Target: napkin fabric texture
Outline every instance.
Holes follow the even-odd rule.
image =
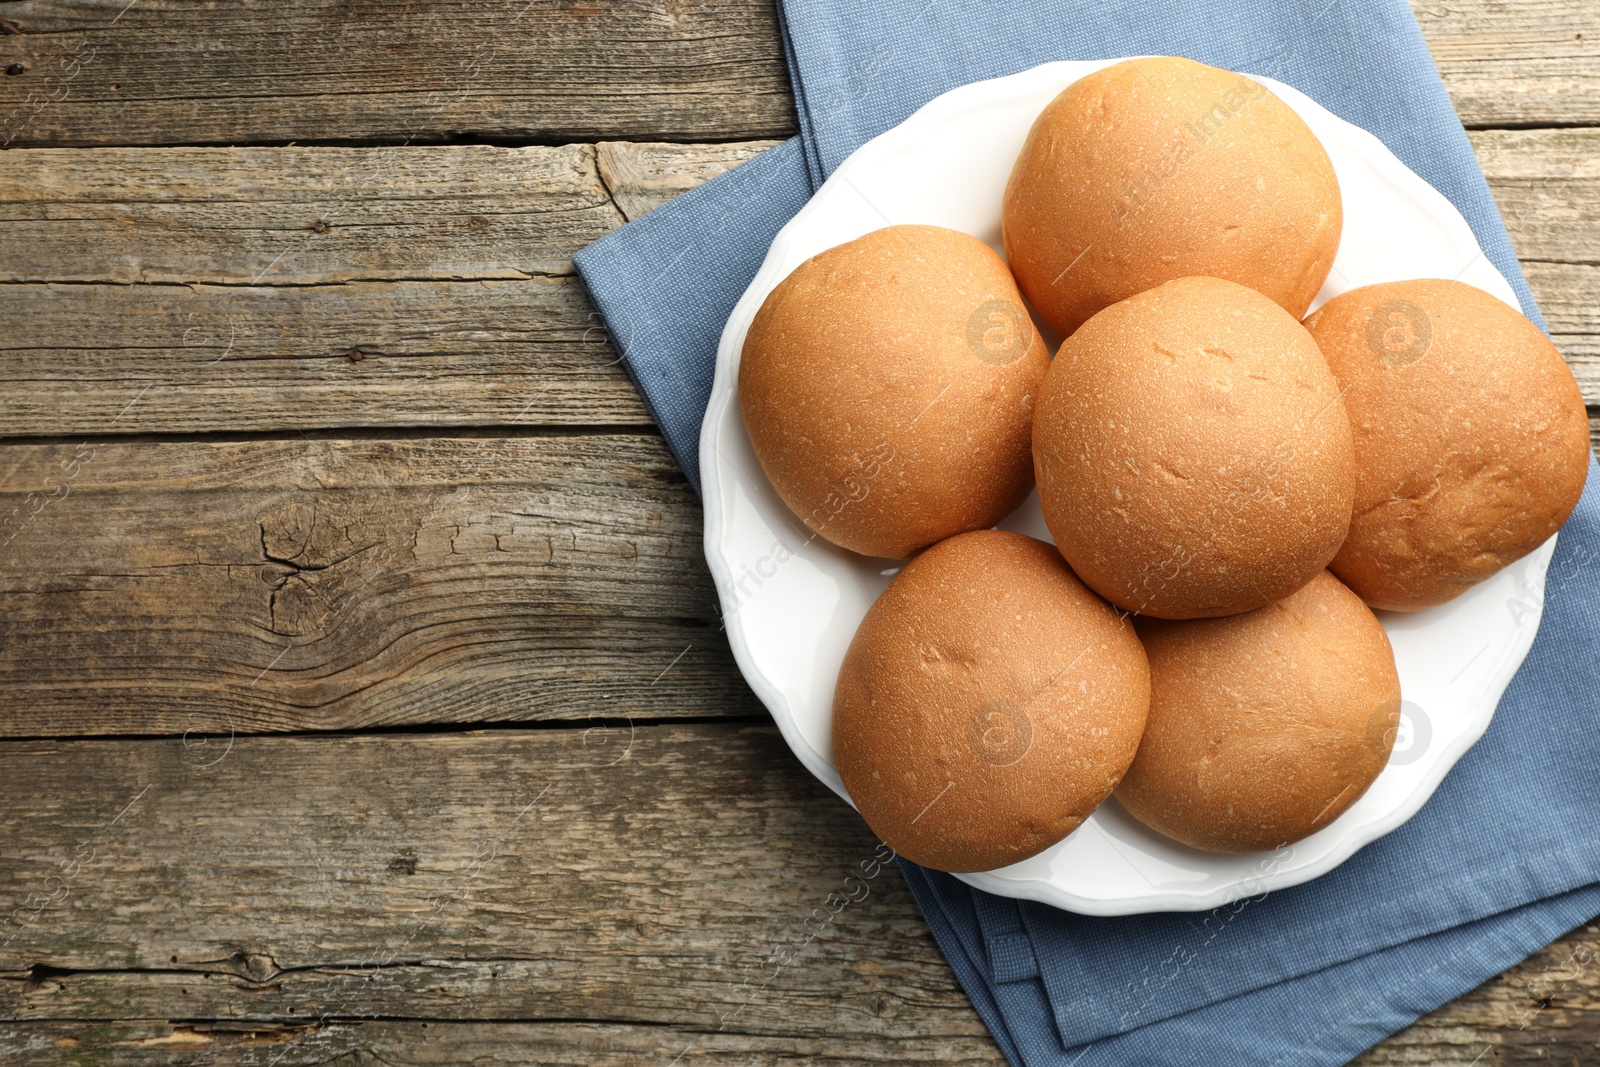
[[[1239,1064],[1338,1064],[1600,912],[1600,472],[1592,463],[1589,487],[1561,536],[1546,586],[1540,635],[1483,740],[1463,758],[1418,816],[1321,879],[1209,911],[1095,919],[984,894],[945,874],[899,864],[939,944],[1006,1056],[1019,1066],[1189,1063],[1214,1055]],[[1291,83],[1346,120],[1368,129],[1457,206],[1531,318],[1542,324],[1485,183],[1405,0],[1126,0],[1113,6],[1082,0],[994,5],[978,0],[882,0],[871,5],[784,2],[782,22],[802,134],[586,248],[575,260],[664,436],[698,491],[698,438],[722,326],[779,230],[849,153],[947,89],[1056,60],[1174,53]],[[1525,615],[1542,594],[1533,589],[1506,603],[1513,618]]]

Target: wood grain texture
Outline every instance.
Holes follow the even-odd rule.
[[[886,1038],[708,1032],[690,1027],[580,1023],[349,1021],[335,1023],[217,1022],[37,1022],[13,1026],[0,1021],[0,1055],[17,1067],[59,1067],[64,1063],[94,1067],[206,1064],[223,1067],[381,1067],[404,1064],[408,1067],[528,1067],[761,1067],[793,1067],[798,1063],[837,1067],[878,1064],[1005,1065],[1005,1061],[988,1036]]]
[[[0,152],[0,242],[16,252],[0,260],[5,329],[0,335],[0,434],[31,435],[153,431],[284,430],[345,426],[648,425],[651,421],[571,267],[571,253],[625,221],[611,194],[637,214],[755,154],[770,143],[729,146],[605,145],[610,178],[602,180],[594,146],[511,149],[476,146],[403,149],[49,149]]]
[[[571,254],[624,221],[596,169],[596,147],[582,144],[553,148],[443,147],[40,150],[0,152],[0,233],[11,252],[0,265],[0,281],[276,285],[326,284],[351,281],[524,279],[532,275],[571,274]]]
[[[1600,128],[1510,131],[1475,131],[1469,134],[1530,285],[1546,319],[1552,337],[1576,375],[1588,405],[1600,404]]]
[[[1583,1067],[1600,1061],[1600,924],[1600,920],[1578,928],[1512,969],[1428,1015],[1353,1061],[1350,1067],[1528,1067],[1535,1064]]]
[[[461,136],[540,139],[731,140],[786,136],[794,131],[793,105],[771,0],[640,0],[604,4],[573,0],[423,2],[419,0],[323,0],[293,4],[102,0],[23,0],[5,5],[4,18],[21,32],[0,37],[0,67],[21,64],[21,74],[0,78],[0,142],[16,145],[210,144],[372,140],[398,144],[438,142]],[[1589,0],[1452,0],[1412,0],[1414,10],[1458,110],[1468,126],[1600,122],[1600,20]]]
[[[618,207],[630,222],[686,191],[780,143],[776,141],[759,141],[712,145],[617,142],[613,141],[596,144],[598,168]]]
[[[277,429],[359,425],[649,424],[650,420],[572,271],[571,254],[624,221],[598,173],[593,145],[556,148],[47,150],[0,152],[0,239],[16,251],[0,264],[7,327],[0,339],[0,431],[11,434]]]
[[[629,729],[339,738],[243,738],[211,752],[168,740],[0,745],[0,772],[14,788],[0,819],[0,900],[13,902],[0,920],[0,1050],[6,1063],[198,1062],[228,1064],[537,1062],[774,1063],[799,1055],[829,1063],[1001,1063],[932,943],[899,878],[859,819],[797,766],[772,728],[661,724]],[[1600,1014],[1600,930],[1590,925],[1410,1028],[1361,1059],[1361,1065],[1589,1063]]]
[[[344,729],[410,723],[746,714],[760,711],[731,662],[703,558],[698,504],[659,437],[648,434],[390,440],[332,438],[158,443],[122,440],[11,445],[0,455],[0,736]]]
[[[7,328],[0,336],[0,432],[10,435],[273,430],[285,432],[331,427],[635,425],[653,424],[579,281],[570,277],[478,282],[353,282],[329,285],[281,286],[0,284]]]
[[[12,435],[315,429],[355,426],[646,425],[649,417],[571,269],[570,254],[592,239],[770,146],[770,142],[726,145],[610,144],[562,148],[196,149],[17,150],[0,154],[0,236],[18,253],[0,261],[8,329],[0,339],[0,429]],[[1600,130],[1480,131],[1472,136],[1553,333],[1593,405],[1600,395]]]
[[[1411,0],[1411,7],[1463,124],[1473,127],[1595,124],[1600,121],[1600,9],[1587,0]]]
[[[22,32],[0,38],[0,66],[22,63],[26,73],[0,79],[0,140],[16,144],[85,145],[377,140],[397,144],[439,142],[461,135],[570,140],[627,137],[680,140],[787,136],[795,122],[771,0],[628,0],[624,2],[457,0],[311,0],[303,3],[92,0],[25,0],[4,4],[4,17]]]
[[[1600,129],[1472,130],[1468,135],[1521,259],[1538,261],[1592,264],[1600,261]]]
[[[984,1030],[922,924],[892,863],[855,813],[797,766],[774,728],[700,725],[410,736],[236,739],[227,750],[200,751],[173,740],[11,744],[0,746],[0,772],[9,785],[0,855],[0,1019],[13,1020],[213,1019],[351,1020],[363,1017],[657,1024],[697,1034],[764,1034],[823,1043],[841,1057],[857,1042],[927,1049],[988,1045]]]
[[[710,145],[622,142],[514,149],[489,147],[22,150],[0,153],[0,232],[12,253],[0,262],[0,281],[300,285],[355,281],[525,279],[531,274],[571,274],[570,254],[619,225],[773,146],[773,141]],[[1472,131],[1471,140],[1523,259],[1586,263],[1600,258],[1600,130]]]

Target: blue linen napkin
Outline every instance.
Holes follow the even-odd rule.
[[[1038,982],[994,984],[985,971],[974,902],[986,896],[951,877],[916,869],[902,860],[900,866],[934,936],[1009,1062],[1032,1067],[1108,1067],[1131,1064],[1147,1067],[1187,1067],[1207,1063],[1277,1067],[1341,1064],[1422,1015],[1481,984],[1600,911],[1600,885],[1593,885],[1426,936],[1242,996],[1219,1001],[1158,1024],[1138,1027],[1117,1036],[1081,1046],[1062,1046],[1052,1028],[1040,1022],[1053,1008]],[[1570,961],[1563,961],[1557,971],[1570,974]]]
[[[900,866],[941,947],[1008,1057],[1019,1065],[1192,1062],[1209,1051],[1241,1063],[1335,1064],[1528,954],[1600,910],[1600,737],[1595,713],[1600,671],[1600,478],[1591,483],[1558,544],[1539,638],[1485,736],[1414,819],[1320,880],[1212,913],[1094,919],[997,898],[903,861]],[[783,5],[783,29],[803,134],[580,252],[576,262],[667,441],[698,491],[697,443],[721,327],[779,229],[848,153],[946,89],[1052,60],[1175,53],[1286,81],[1377,136],[1461,209],[1489,258],[1512,283],[1529,316],[1541,322],[1481,174],[1404,0],[1249,0],[1178,5],[1168,0],[1129,0],[1111,9],[1087,0],[995,7],[978,0],[883,0],[868,9],[833,3]]]

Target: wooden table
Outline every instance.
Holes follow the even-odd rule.
[[[838,907],[846,872],[874,854],[874,838],[792,759],[732,665],[701,556],[699,507],[626,377],[569,263],[574,250],[795,130],[774,17],[767,0],[192,2],[188,0],[24,0],[0,7],[0,432],[0,1044],[4,1064],[701,1064],[1001,1062],[890,867],[877,874],[865,901]],[[1417,12],[1556,336],[1592,403],[1600,398],[1600,10],[1594,0],[1419,0]],[[1591,925],[1372,1050],[1365,1064],[1600,1063],[1600,930]]]

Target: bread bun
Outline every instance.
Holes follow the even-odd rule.
[[[1447,601],[1542,544],[1563,524],[1581,495],[1590,463],[1589,426],[1580,389],[1557,349],[1532,322],[1495,297],[1462,282],[1420,279],[1369,286],[1338,296],[1306,321],[1340,383],[1355,439],[1358,484],[1352,530],[1330,568],[1372,607],[1411,611]]]
[[[871,607],[849,647],[838,678],[833,707],[833,753],[845,787],[870,827],[899,854],[925,866],[953,872],[988,870],[1024,860],[1067,836],[1109,795],[1137,749],[1148,706],[1149,678],[1144,654],[1129,622],[1082,585],[1050,545],[1019,534],[985,530],[946,539],[911,561]]]
[[[1167,618],[1222,616],[1255,608],[1299,589],[1332,560],[1345,536],[1355,492],[1353,445],[1337,384],[1308,332],[1293,317],[1262,295],[1231,282],[1206,277],[1176,280],[1102,310],[1063,344],[1048,373],[1033,426],[1035,465],[1044,515],[1058,548],[1081,579],[1103,596],[1131,611]]]
[[[1317,138],[1294,111],[1263,85],[1244,76],[1175,56],[1122,61],[1083,77],[1058,95],[1035,120],[1012,172],[1002,206],[1006,255],[1023,291],[1045,320],[1066,336],[1102,308],[1170,280],[1197,274],[1233,280],[1264,293],[1298,319],[1305,313],[1332,267],[1342,229],[1342,202],[1333,166]]]
[[[1181,622],[1139,619],[1136,625],[1148,654],[1152,685],[1150,717],[1136,757],[1115,794],[1133,816],[1159,832],[1194,847],[1227,853],[1272,849],[1310,835],[1328,825],[1360,797],[1385,766],[1393,746],[1400,708],[1400,687],[1389,640],[1370,609],[1326,571],[1286,599],[1245,614],[1222,619]]]
[[[955,230],[910,225],[884,228],[824,252],[802,263],[769,294],[748,330],[739,371],[739,398],[749,436],[766,475],[784,502],[814,531],[835,544],[867,555],[901,558],[949,535],[994,525],[1022,503],[1033,486],[1030,435],[1033,406],[1050,359],[1003,261],[981,241]]]

